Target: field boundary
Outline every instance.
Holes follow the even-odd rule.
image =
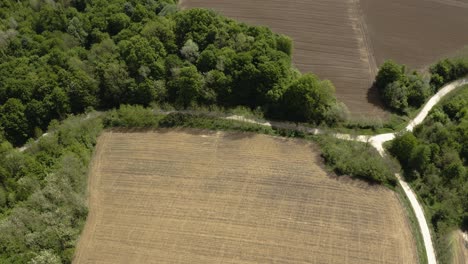
[[[360,5],[360,0],[351,0],[351,21],[357,21],[356,25],[356,29],[362,38],[359,42],[360,46],[362,45],[366,52],[366,55],[372,80],[377,74],[377,64],[374,55],[374,51],[373,47],[372,42],[369,37],[367,25],[364,14]]]
[[[100,144],[96,144],[96,148],[90,166],[92,170],[88,172],[88,197],[87,195],[88,203],[88,215],[86,221],[86,223],[80,236],[75,251],[75,255],[72,262],[75,263],[79,262],[82,256],[82,253],[89,245],[84,242],[91,241],[90,237],[92,236],[97,224],[96,217],[97,219],[96,212],[98,211],[99,197],[99,193],[97,189],[100,179],[99,173],[95,173],[99,170],[101,164],[100,164],[104,150],[103,147],[107,145],[105,143],[108,139],[108,134],[103,133],[99,136],[98,140]],[[94,177],[89,177],[89,175],[94,175]]]
[[[433,96],[413,120],[409,122],[408,126],[403,130],[412,130],[417,125],[423,122],[430,110],[440,101],[451,92],[468,83],[468,77],[466,77],[452,82],[445,85],[437,94]],[[397,133],[382,134],[373,136],[365,135],[353,135],[336,133],[332,135],[339,139],[366,142],[371,143],[379,152],[382,156],[385,155],[385,151],[382,145],[385,142],[393,139]],[[432,236],[430,232],[428,233],[424,232],[422,233],[424,240],[429,264],[436,263],[435,253],[432,241]],[[267,121],[261,122],[240,116],[234,117],[235,118],[222,117],[226,120],[233,119],[237,121],[246,122],[262,126],[273,127],[277,124],[281,124],[283,122],[275,122],[275,125]],[[284,124],[288,124],[288,129],[313,134],[323,134],[322,130],[307,127],[284,122]],[[420,231],[422,231],[422,225],[428,225],[423,212],[422,216],[418,216],[418,222],[420,226]],[[415,199],[415,204],[422,208],[417,199]],[[19,151],[25,151],[29,146],[25,148],[18,148]],[[93,207],[93,197],[90,197],[90,203]],[[170,111],[165,114],[180,112],[178,111]],[[399,180],[400,185],[402,181],[400,176]],[[409,190],[412,191],[411,187],[407,185]],[[89,114],[84,119],[90,118]],[[412,202],[411,203],[414,211],[415,209]],[[83,246],[80,243],[77,248]],[[93,184],[91,181],[87,184]],[[100,152],[96,149],[96,153]],[[93,214],[88,217],[93,217]]]

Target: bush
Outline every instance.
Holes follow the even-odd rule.
[[[396,179],[393,172],[393,168],[394,164],[391,164],[391,161],[383,159],[373,147],[365,143],[338,140],[338,139],[327,137],[322,137],[317,141],[321,147],[322,155],[326,164],[332,168],[338,175],[347,175],[373,183],[384,184],[391,186],[396,186]]]
[[[137,105],[133,106],[129,105],[123,105],[117,110],[115,109],[108,112],[104,119],[104,125],[107,127],[155,127],[158,123],[158,119],[150,108],[145,108],[141,106]]]
[[[2,209],[9,209],[0,219],[0,243],[1,247],[0,258],[0,263],[71,263],[71,258],[74,248],[87,216],[86,199],[86,191],[88,166],[96,140],[102,129],[101,119],[92,118],[86,119],[81,116],[68,118],[52,132],[27,150],[21,153],[16,150],[2,147],[2,151],[10,158],[1,160],[0,169],[14,174],[7,181],[0,184],[6,187],[8,194],[7,206]],[[16,172],[10,169],[19,166]]]
[[[456,58],[454,59],[445,59],[435,64],[430,67],[430,71],[432,75],[431,82],[432,87],[437,90],[442,86],[447,83],[468,75],[468,58]]]
[[[406,66],[398,64],[392,61],[386,61],[381,67],[376,78],[375,84],[379,91],[382,100],[385,105],[391,109],[401,114],[406,114],[409,106],[417,108],[421,106],[431,94],[431,91],[429,87],[429,83],[423,79],[423,77],[416,72],[409,74],[405,72]]]

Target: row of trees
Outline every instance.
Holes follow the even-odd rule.
[[[406,179],[410,181],[428,209],[430,219],[438,237],[441,257],[445,256],[448,250],[442,247],[443,238],[454,228],[468,229],[468,104],[468,92],[466,89],[433,109],[426,121],[415,129],[414,133],[406,133],[399,136],[393,141],[389,149],[392,154],[399,159],[405,172]]]
[[[0,263],[48,263],[52,264],[65,263],[71,263],[74,253],[76,243],[87,217],[86,192],[88,167],[97,137],[102,129],[102,122],[98,119],[86,119],[82,116],[77,116],[66,120],[61,126],[54,121],[50,128],[50,134],[23,152],[18,152],[10,143],[3,141],[0,146]]]
[[[468,58],[454,58],[452,59],[445,59],[438,62],[430,67],[430,77],[425,77],[415,71],[409,72],[405,65],[398,64],[390,60],[386,61],[381,66],[376,77],[375,85],[378,89],[383,102],[388,108],[401,114],[406,114],[410,108],[418,108],[432,95],[441,87],[447,83],[468,75]]]
[[[182,109],[196,105],[220,105],[224,107],[244,106],[261,109],[268,116],[312,123],[333,122],[342,119],[346,110],[335,101],[333,85],[312,75],[303,76],[291,66],[292,42],[288,37],[272,33],[268,28],[250,26],[233,21],[208,10],[196,9],[178,12],[174,0],[162,0],[138,1],[134,0],[56,1],[24,1],[7,1],[0,9],[0,120],[5,137],[15,145],[23,144],[27,139],[41,133],[53,119],[62,119],[69,114],[82,112],[87,108],[113,108],[123,104],[136,104],[147,106],[152,103],[169,103]]]
[[[447,83],[468,75],[468,58],[460,58],[444,59],[435,64],[430,67],[431,79],[431,85],[438,88]]]

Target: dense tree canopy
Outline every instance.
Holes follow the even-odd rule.
[[[327,110],[335,106],[331,84],[315,84],[309,93],[296,94],[297,102],[293,102],[295,111],[288,110],[289,115],[281,114],[286,99],[281,98],[288,88],[296,88],[291,84],[301,76],[291,65],[292,42],[288,37],[272,33],[268,28],[251,26],[233,21],[211,11],[200,9],[178,11],[174,0],[157,0],[143,1],[130,0],[22,1],[6,1],[0,9],[0,104],[6,104],[1,109],[2,130],[8,140],[18,145],[45,129],[52,119],[62,118],[71,113],[79,113],[88,108],[113,108],[123,104],[138,104],[146,106],[152,103],[169,103],[179,107],[214,104],[229,107],[241,105],[253,108],[259,108],[275,117],[318,123],[324,122],[324,111],[341,117],[340,113]],[[335,121],[339,118],[328,118]]]

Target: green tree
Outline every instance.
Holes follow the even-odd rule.
[[[183,57],[184,58],[189,61],[193,63],[196,62],[199,56],[199,50],[198,45],[192,40],[190,39],[186,41],[180,52]]]
[[[119,33],[120,31],[124,29],[130,25],[131,19],[124,13],[117,13],[112,15],[109,19],[108,26],[108,31],[111,35],[115,35]]]
[[[414,149],[419,144],[417,138],[411,133],[404,133],[404,134],[396,137],[392,142],[389,150],[400,162],[403,166],[403,167],[408,168],[410,159]]]
[[[413,74],[408,76],[408,79],[409,85],[407,89],[408,91],[408,104],[415,107],[420,107],[426,100],[431,94],[429,83],[425,82],[421,76],[417,74]]]
[[[195,66],[191,65],[190,66],[184,67],[176,71],[173,79],[168,82],[168,86],[169,92],[176,104],[181,106],[186,107],[194,105],[198,102],[201,97],[201,92],[204,81],[203,77],[198,72]]]
[[[140,36],[134,36],[128,40],[124,40],[118,43],[122,55],[132,76],[137,76],[139,70],[141,66],[147,66],[150,70],[150,75],[157,79],[158,79],[164,76],[164,66],[163,59],[166,55],[166,50],[165,52],[164,46],[157,38],[153,38],[151,42],[145,38]]]
[[[296,121],[318,123],[322,122],[325,118],[325,114],[328,110],[335,102],[333,95],[334,89],[330,82],[326,81],[320,81],[315,75],[307,74],[291,84],[284,93],[281,104],[284,111],[284,115],[287,119]]]
[[[383,94],[382,96],[384,100],[389,107],[402,113],[404,113],[406,110],[408,106],[408,95],[407,97],[408,90],[406,86],[398,80],[387,85],[385,89],[383,90]]]
[[[28,120],[26,119],[25,112],[26,108],[21,101],[15,98],[9,98],[6,102],[0,109],[1,125],[5,134],[6,139],[15,145],[19,145],[25,142],[29,135],[28,126]]]
[[[376,78],[376,85],[378,89],[382,91],[383,90],[390,84],[403,79],[404,75],[404,66],[399,65],[395,63],[395,62],[391,60],[388,60],[384,62],[384,63],[380,68]]]

